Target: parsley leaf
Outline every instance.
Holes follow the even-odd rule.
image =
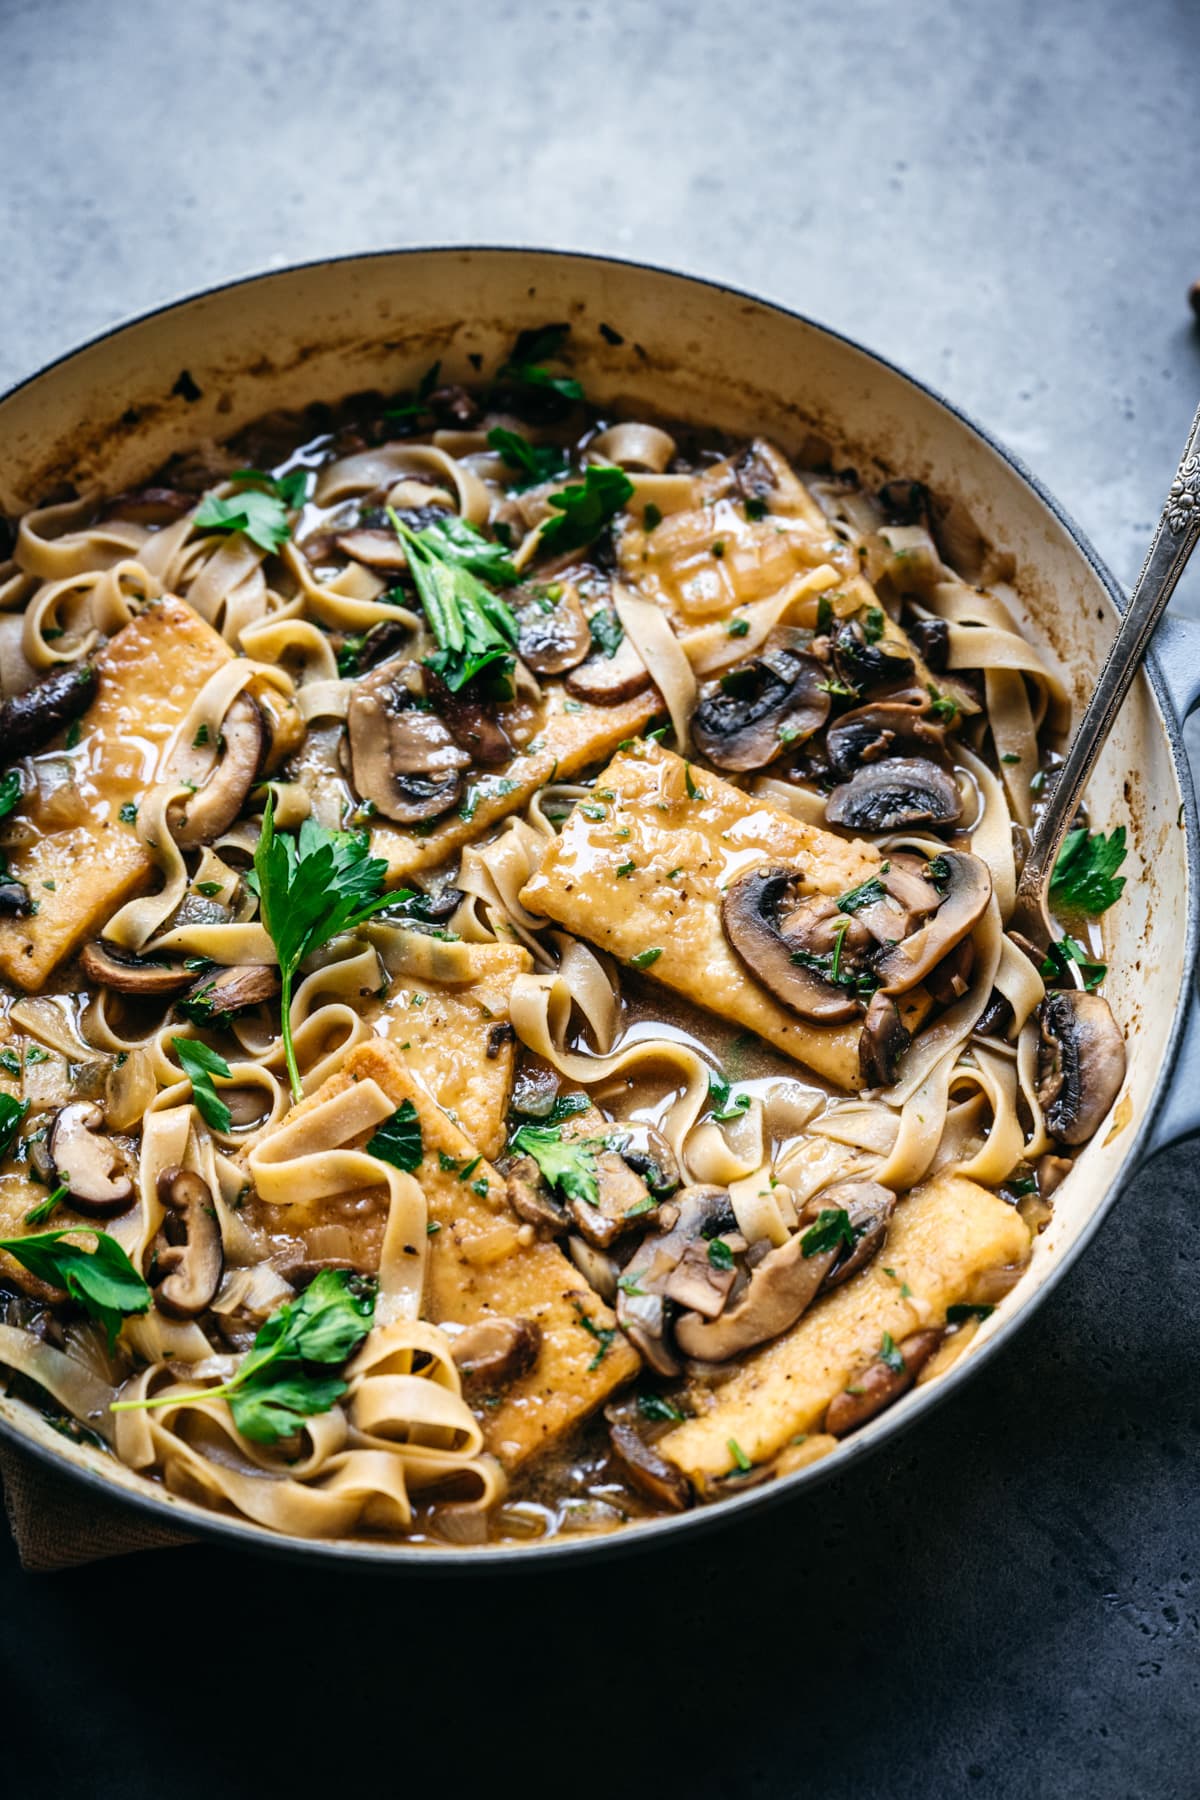
[[[114,1237],[88,1226],[72,1226],[71,1233],[90,1233],[96,1240],[94,1253],[63,1241],[68,1234],[63,1230],[0,1241],[0,1249],[12,1256],[34,1276],[64,1290],[104,1327],[111,1352],[125,1316],[147,1312],[151,1302],[151,1291]]]
[[[931,700],[930,713],[937,721],[951,726],[957,718],[959,710],[957,702],[950,696],[942,694],[931,684],[926,685]]]
[[[554,376],[543,364],[560,357],[570,328],[565,322],[520,332],[509,358],[498,370],[497,379],[523,386],[551,389],[567,400],[581,400],[585,396],[581,383],[574,377]]]
[[[408,536],[415,536],[421,545],[442,561],[465,569],[476,577],[501,587],[517,585],[521,578],[503,545],[486,537],[466,520],[448,512],[413,535],[401,522],[399,527],[392,521],[406,543]]]
[[[295,1054],[290,1016],[293,981],[302,959],[337,935],[354,930],[394,897],[382,891],[387,863],[370,857],[367,836],[326,830],[310,817],[303,820],[297,838],[277,834],[274,827],[274,792],[268,798],[249,885],[259,894],[261,921],[274,942],[280,965],[282,1037],[293,1099],[298,1102],[303,1095]]]
[[[585,1311],[578,1301],[574,1301],[579,1325],[596,1340],[598,1347],[587,1367],[589,1372],[594,1371],[603,1361],[616,1335],[616,1327],[598,1327]]]
[[[398,402],[384,411],[384,418],[389,420],[412,421],[424,416],[429,410],[428,401],[437,385],[441,367],[440,359],[432,364],[423,374],[412,398]]]
[[[607,659],[611,659],[616,653],[624,637],[624,628],[616,613],[605,608],[601,608],[589,618],[588,624],[593,645]]]
[[[0,818],[6,817],[14,810],[22,796],[20,776],[16,769],[10,769],[0,781]]]
[[[878,1354],[879,1359],[894,1373],[900,1374],[905,1372],[906,1366],[903,1356],[895,1343],[891,1333],[885,1331],[882,1336],[881,1345]]]
[[[851,914],[884,898],[887,892],[879,876],[872,876],[865,881],[838,897],[836,904],[839,910],[844,913]],[[881,864],[881,874],[887,873],[890,867],[888,861]]]
[[[644,1393],[637,1396],[638,1413],[649,1422],[664,1422],[679,1423],[683,1421],[685,1415],[669,1400],[657,1393]]]
[[[30,1103],[28,1100],[18,1100],[10,1094],[4,1093],[0,1095],[0,1158],[9,1152],[18,1127],[28,1112]]]
[[[543,483],[563,473],[568,466],[567,453],[558,445],[533,445],[523,434],[501,427],[495,427],[488,432],[487,441],[490,447],[498,452],[509,467],[520,472],[525,478],[511,484],[511,492],[520,492]]]
[[[734,1255],[728,1243],[721,1237],[715,1237],[709,1241],[707,1254],[709,1261],[713,1268],[726,1273],[734,1267]]]
[[[513,567],[498,546],[472,532],[479,545],[466,544],[459,533],[430,528],[414,534],[389,507],[389,517],[408,554],[409,567],[429,625],[441,648],[427,661],[454,693],[486,670],[499,698],[509,696],[519,626],[507,604],[486,587],[476,571],[488,570],[489,579],[496,580],[498,567]]]
[[[1099,987],[1107,975],[1107,965],[1090,959],[1084,946],[1070,936],[1066,936],[1061,940],[1050,944],[1047,955],[1040,966],[1040,972],[1044,978],[1055,979],[1071,986],[1068,965],[1072,961],[1079,967],[1083,980],[1085,991],[1092,991]]]
[[[196,529],[240,532],[268,553],[276,552],[291,536],[287,513],[303,504],[307,487],[307,471],[296,470],[279,479],[255,470],[242,470],[231,477],[232,482],[249,485],[227,499],[211,494],[205,496],[194,516]]]
[[[1082,827],[1068,832],[1057,859],[1050,886],[1050,901],[1067,911],[1098,917],[1118,899],[1125,885],[1125,878],[1115,875],[1127,853],[1125,827],[1119,826],[1106,838],[1103,833],[1090,834]]]
[[[713,1119],[718,1122],[726,1122],[742,1116],[749,1108],[750,1096],[745,1093],[732,1097],[731,1084],[722,1072],[709,1070],[709,1092],[713,1110]]]
[[[207,1045],[196,1039],[173,1037],[171,1042],[178,1056],[183,1073],[191,1081],[194,1100],[203,1118],[215,1130],[224,1133],[229,1131],[231,1122],[230,1107],[217,1096],[212,1077],[217,1074],[228,1079],[232,1071],[225,1059]]]
[[[24,1222],[31,1227],[36,1227],[45,1223],[53,1214],[61,1203],[69,1195],[69,1188],[65,1185],[60,1185],[46,1198],[29,1209],[24,1216]]]
[[[344,1379],[327,1371],[346,1362],[367,1335],[374,1318],[375,1284],[344,1270],[322,1270],[298,1298],[284,1304],[261,1326],[252,1347],[231,1379],[217,1387],[200,1390],[204,1398],[227,1398],[238,1429],[250,1440],[268,1445],[295,1433],[309,1416],[328,1411],[347,1390]],[[116,1412],[167,1404],[174,1396],[163,1395],[140,1401],[116,1402],[111,1409]]]
[[[420,1122],[414,1103],[406,1098],[389,1119],[384,1122],[366,1144],[366,1153],[406,1172],[413,1172],[420,1166],[424,1153]]]
[[[530,1155],[534,1159],[543,1177],[552,1188],[565,1195],[595,1205],[600,1197],[595,1152],[600,1143],[582,1139],[563,1141],[560,1127],[522,1125],[512,1138],[512,1150]]]
[[[658,960],[663,950],[659,947],[651,947],[631,955],[630,959],[631,965],[638,970],[645,970]]]
[[[819,1213],[816,1222],[805,1231],[801,1241],[802,1254],[806,1258],[842,1247],[849,1251],[853,1249],[859,1234],[851,1222],[848,1211],[843,1208],[824,1208]]]
[[[556,515],[545,520],[541,527],[541,544],[559,553],[585,547],[597,537],[607,523],[624,507],[635,491],[633,483],[622,469],[615,465],[589,464],[585,470],[583,484],[570,484],[548,498],[549,504],[556,509]]]

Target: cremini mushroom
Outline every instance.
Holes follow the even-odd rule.
[[[140,958],[118,946],[100,939],[86,945],[80,954],[80,968],[89,981],[121,993],[145,996],[168,996],[179,992],[194,980],[194,976],[180,963]]]
[[[832,640],[832,653],[835,669],[843,682],[857,691],[878,687],[891,686],[911,678],[915,667],[913,657],[898,646],[894,640],[882,636],[872,639],[860,621],[851,618],[839,626]]]
[[[422,672],[417,664],[394,660],[379,665],[355,684],[347,711],[347,739],[352,777],[356,793],[380,815],[400,824],[414,824],[447,812],[459,797],[462,773],[472,761],[436,713],[428,708],[424,698]]]
[[[208,776],[173,819],[171,832],[180,848],[193,848],[210,843],[231,825],[241,811],[270,745],[262,712],[249,694],[242,692],[231,703],[222,722],[217,757]]]
[[[696,1245],[714,1276],[733,1272],[719,1270],[708,1256],[707,1245],[718,1235],[728,1238],[738,1232],[737,1222],[727,1190],[713,1186],[686,1186],[659,1210],[659,1230],[641,1242],[628,1263],[617,1298],[617,1318],[622,1329],[652,1368],[665,1377],[679,1374],[681,1365],[668,1339],[669,1303],[684,1304],[695,1310],[695,1300],[702,1299],[706,1311],[712,1311],[718,1295],[706,1272],[694,1267],[680,1272],[689,1251]],[[725,1296],[733,1282],[724,1282]]]
[[[926,979],[982,918],[992,895],[992,879],[987,864],[968,852],[946,850],[928,866],[935,871],[943,896],[940,906],[918,930],[876,956],[874,967],[882,987],[889,995],[905,994]]]
[[[905,626],[906,633],[931,673],[940,673],[946,672],[949,660],[949,626],[946,620],[938,618],[912,619]]]
[[[10,875],[0,881],[0,916],[13,917],[25,916],[31,912],[32,904],[28,889],[21,881]]]
[[[659,1454],[631,1424],[613,1423],[609,1433],[612,1456],[620,1472],[629,1484],[652,1501],[673,1511],[682,1511],[691,1504],[692,1492],[689,1482],[678,1467]]]
[[[760,653],[728,670],[702,696],[691,720],[695,746],[717,767],[731,771],[746,771],[766,766],[790,747],[809,739],[826,721],[830,707],[826,668],[807,652],[808,635],[786,627],[773,632]]]
[[[840,1248],[833,1264],[822,1278],[821,1291],[826,1291],[843,1283],[874,1259],[885,1242],[891,1217],[895,1209],[896,1197],[892,1190],[873,1180],[861,1178],[836,1183],[820,1191],[809,1203],[802,1216],[802,1227],[805,1220],[816,1220],[822,1211],[837,1209],[846,1210],[855,1238],[853,1249]]]
[[[890,757],[863,765],[848,782],[834,789],[825,804],[826,821],[857,831],[892,831],[927,825],[937,829],[958,823],[962,812],[961,796],[952,775],[924,757]]]
[[[211,1191],[199,1174],[173,1166],[160,1172],[156,1189],[165,1214],[161,1237],[154,1256],[155,1303],[160,1311],[174,1318],[193,1318],[207,1309],[217,1293],[223,1270],[223,1250],[219,1222]]]
[[[337,534],[333,540],[335,547],[350,560],[387,573],[404,571],[409,566],[404,548],[394,531],[370,528],[361,528]]]
[[[459,748],[466,753],[473,764],[490,767],[508,763],[515,754],[514,745],[494,711],[474,694],[470,686],[454,691],[433,671],[426,669],[424,684],[425,696]]]
[[[843,1436],[865,1423],[907,1391],[939,1345],[943,1334],[940,1329],[916,1331],[899,1344],[882,1347],[878,1355],[854,1372],[845,1390],[830,1401],[823,1428],[832,1436]]]
[[[578,666],[592,652],[593,642],[588,622],[580,605],[576,588],[571,582],[523,587],[510,596],[510,604],[519,627],[518,652],[522,661],[538,675],[560,675]]]
[[[835,931],[841,940],[860,927],[850,915],[839,913],[836,903],[820,895],[790,906],[786,936],[779,916],[793,896],[801,875],[793,868],[768,867],[751,870],[730,884],[722,899],[722,922],[728,942],[756,978],[784,1005],[818,1023],[835,1023],[853,1018],[858,1010],[857,989],[826,978],[821,966],[833,974],[835,953],[839,975],[844,961],[848,970],[851,950],[843,941],[838,949],[834,942]]]
[[[72,1205],[79,1211],[94,1216],[106,1216],[124,1211],[133,1199],[134,1187],[119,1147],[104,1134],[104,1119],[100,1107],[93,1102],[77,1101],[62,1107],[56,1115],[49,1137],[49,1153],[58,1182],[68,1188]]]
[[[1038,1100],[1043,1109],[1047,1129],[1058,1142],[1074,1147],[1089,1141],[1108,1112],[1124,1080],[1126,1069],[1126,1047],[1107,1002],[1101,996],[1073,989],[1050,991],[1039,1009],[1040,1028]]]
[[[279,972],[274,965],[233,965],[214,969],[199,977],[179,1003],[180,1011],[197,1024],[222,1026],[242,1013],[275,997],[280,991]]]
[[[846,712],[829,727],[825,740],[826,755],[833,770],[845,781],[865,764],[894,756],[925,756],[942,752],[945,741],[945,726],[933,717],[928,703],[915,704],[896,701],[882,701]]]
[[[643,1224],[647,1200],[651,1198],[646,1183],[616,1148],[602,1147],[598,1141],[592,1149],[597,1185],[597,1199],[594,1204],[576,1196],[569,1197],[565,1204],[567,1214],[587,1240],[600,1249],[608,1249],[619,1237]],[[588,1138],[592,1131],[606,1128],[595,1116],[588,1125],[584,1114],[563,1127],[563,1139]]]
[[[44,747],[61,730],[84,713],[95,696],[98,682],[97,672],[91,663],[79,663],[60,668],[23,693],[12,695],[0,705],[0,764],[7,765]]]
[[[597,647],[566,675],[564,686],[570,696],[601,705],[614,705],[636,697],[651,685],[650,673],[628,635],[623,634],[612,653]]]
[[[665,1136],[655,1127],[639,1123],[621,1127],[617,1137],[619,1152],[624,1160],[644,1181],[652,1196],[660,1200],[679,1187],[681,1180],[679,1164]]]
[[[881,990],[872,995],[865,1014],[859,1040],[859,1065],[864,1082],[870,1087],[889,1086],[895,1081],[899,1062],[911,1043],[911,1035],[904,1023],[895,999]]]
[[[508,1385],[533,1368],[539,1356],[542,1338],[541,1328],[534,1320],[497,1315],[483,1318],[456,1334],[452,1341],[452,1355],[466,1388],[494,1390]]]

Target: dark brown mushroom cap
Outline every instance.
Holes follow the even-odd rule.
[[[424,686],[425,696],[459,748],[466,753],[473,764],[491,767],[508,763],[517,752],[503,725],[491,708],[483,703],[469,684],[455,692],[432,670],[426,668]]]
[[[706,1243],[714,1236],[738,1231],[728,1191],[714,1186],[693,1186],[682,1189],[659,1209],[659,1230],[642,1240],[626,1268],[626,1282],[617,1295],[617,1322],[651,1367],[664,1376],[678,1375],[682,1366],[667,1339],[669,1286],[692,1244]]]
[[[1040,1008],[1039,1084],[1037,1094],[1049,1133],[1059,1142],[1073,1147],[1088,1142],[1106,1116],[1121,1087],[1126,1073],[1126,1047],[1108,1003],[1101,996],[1073,989],[1049,991]]]
[[[933,717],[928,705],[881,701],[846,713],[829,726],[825,740],[826,756],[835,773],[845,779],[865,764],[893,756],[926,756],[943,752],[946,728]]]
[[[275,997],[280,991],[279,970],[272,965],[235,965],[210,971],[198,978],[180,1002],[180,1011],[196,1023],[206,1025],[223,1025],[240,1014]]]
[[[177,993],[194,981],[194,976],[180,964],[142,959],[102,939],[87,944],[80,954],[80,965],[83,973],[90,982],[123,993],[147,996],[165,996]]]
[[[898,647],[895,641],[883,637],[871,642],[861,623],[856,618],[842,622],[832,639],[832,653],[835,669],[843,682],[859,691],[875,687],[890,686],[913,677],[915,666],[913,658]]]
[[[836,1396],[827,1408],[824,1430],[834,1436],[843,1436],[865,1423],[907,1391],[939,1345],[943,1332],[932,1328],[914,1333],[895,1346],[890,1362],[881,1354],[853,1373],[846,1390]]]
[[[661,1199],[679,1187],[682,1178],[678,1162],[666,1138],[653,1125],[633,1124],[620,1128],[618,1146],[621,1157],[642,1179],[653,1196]]]
[[[924,757],[897,757],[866,764],[849,781],[833,790],[825,805],[826,821],[858,831],[891,831],[921,826],[942,827],[957,824],[963,808],[957,785],[951,775]]]
[[[789,916],[790,934],[784,938],[778,921],[783,908],[791,899],[801,875],[794,868],[766,867],[749,871],[730,884],[722,898],[722,923],[728,942],[752,974],[781,1002],[804,1017],[822,1023],[837,1023],[854,1017],[858,1009],[857,991],[834,985],[797,958],[823,952],[811,951],[800,921],[810,917],[793,905]],[[837,910],[835,904],[820,897],[811,912],[813,924]]]
[[[830,707],[826,668],[807,652],[808,635],[787,629],[773,632],[761,652],[728,670],[704,692],[692,716],[692,733],[697,748],[713,765],[732,772],[763,768],[790,747],[812,736],[826,721]]]
[[[615,1422],[610,1428],[610,1443],[613,1459],[620,1473],[636,1490],[655,1503],[674,1511],[682,1511],[691,1504],[692,1492],[689,1482],[677,1466],[669,1462],[647,1443],[632,1425]]]
[[[905,627],[906,633],[931,673],[943,673],[948,668],[949,656],[949,626],[946,620],[938,618],[910,620]]]
[[[967,852],[946,850],[936,860],[944,872],[940,883],[944,896],[940,906],[918,930],[875,958],[875,971],[885,992],[892,995],[906,993],[923,981],[974,928],[984,914],[992,894],[991,872],[982,859]]]
[[[58,1110],[49,1137],[49,1153],[58,1182],[68,1188],[72,1205],[79,1211],[92,1216],[107,1216],[124,1211],[134,1198],[134,1188],[119,1147],[103,1133],[104,1119],[99,1105],[77,1100]]]
[[[577,591],[571,582],[550,586],[527,586],[518,589],[507,598],[518,624],[518,655],[537,674],[551,675],[564,673],[580,664],[592,652],[593,642],[588,622],[579,603]]]
[[[510,1384],[533,1368],[540,1353],[542,1338],[541,1328],[533,1319],[498,1316],[482,1318],[453,1337],[452,1354],[467,1390],[495,1390]]]
[[[97,672],[91,663],[80,663],[61,667],[24,693],[13,695],[0,706],[0,764],[6,765],[43,748],[60,730],[83,714],[95,696],[98,683]]]
[[[618,704],[635,697],[651,686],[651,676],[628,634],[624,634],[611,655],[597,648],[567,674],[564,685],[568,694],[579,699],[602,705]]]
[[[269,736],[263,714],[250,695],[244,692],[235,697],[222,721],[220,736],[223,746],[206,780],[187,801],[174,808],[173,836],[180,848],[192,848],[211,843],[236,820],[243,807],[269,749]]]
[[[881,990],[872,995],[865,1014],[859,1041],[859,1065],[864,1082],[870,1087],[889,1086],[895,1081],[899,1062],[911,1043],[911,1035],[904,1023],[895,999]]]
[[[347,743],[354,787],[361,800],[373,806],[378,814],[400,824],[411,824],[439,816],[453,805],[459,796],[462,771],[470,764],[470,756],[456,744],[444,721],[424,704],[422,672],[416,664],[393,660],[379,665],[355,684],[347,712]]]
[[[28,889],[22,882],[11,876],[0,881],[0,916],[15,917],[28,915],[32,909],[32,904]]]
[[[568,1232],[570,1220],[543,1179],[536,1161],[531,1156],[521,1156],[511,1160],[505,1167],[508,1203],[519,1218],[535,1227],[541,1236],[558,1236]]]
[[[162,1240],[156,1247],[154,1262],[155,1304],[162,1313],[175,1318],[193,1318],[207,1309],[216,1295],[223,1269],[223,1251],[219,1222],[210,1188],[198,1174],[174,1166],[159,1172],[156,1192],[165,1212]]]

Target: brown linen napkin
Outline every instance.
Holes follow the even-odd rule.
[[[30,1572],[47,1572],[71,1568],[94,1560],[149,1549],[170,1547],[196,1541],[192,1535],[159,1525],[118,1501],[101,1498],[90,1489],[56,1473],[6,1444],[0,1444],[0,1472],[5,1508],[22,1567]]]

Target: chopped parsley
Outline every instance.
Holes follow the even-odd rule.
[[[751,1460],[745,1453],[735,1439],[729,1438],[727,1442],[727,1448],[739,1473],[744,1474],[750,1472],[753,1466]]]
[[[413,1102],[406,1098],[387,1121],[383,1122],[366,1144],[366,1153],[403,1171],[411,1173],[421,1165],[424,1154],[420,1120]]]
[[[138,808],[134,802],[126,802],[119,808],[119,817],[122,822],[131,825],[137,824]]]
[[[644,529],[647,533],[651,532],[661,523],[663,515],[659,507],[654,502],[648,502],[645,507],[643,517]]]
[[[22,795],[20,776],[16,769],[9,769],[0,782],[0,818],[8,816],[20,802]]]
[[[657,1393],[642,1393],[637,1396],[637,1406],[642,1418],[649,1422],[681,1423],[685,1415],[669,1400]]]
[[[627,503],[634,493],[634,485],[623,469],[615,465],[588,464],[582,484],[572,484],[549,496],[549,503],[555,510],[555,515],[545,520],[541,527],[541,545],[558,553],[585,547],[592,542],[609,522]]]
[[[229,479],[242,490],[224,500],[213,494],[206,495],[193,517],[196,529],[240,533],[268,553],[276,552],[292,536],[287,514],[303,505],[307,493],[308,472],[299,468],[278,479],[259,471],[249,469],[236,472]]]
[[[930,711],[933,717],[949,726],[957,719],[959,710],[957,702],[951,697],[940,693],[934,685],[926,684],[931,702]]]
[[[487,441],[490,447],[498,452],[506,464],[521,475],[522,479],[513,483],[511,492],[520,492],[548,481],[563,473],[568,465],[567,453],[557,445],[533,445],[523,434],[501,427],[495,427],[488,432]]]
[[[848,1211],[841,1207],[821,1209],[815,1223],[806,1230],[801,1241],[802,1254],[806,1258],[837,1249],[853,1250],[859,1234],[851,1222]]]
[[[1101,833],[1089,834],[1085,828],[1077,828],[1067,834],[1056,862],[1049,889],[1051,902],[1069,912],[1098,917],[1120,898],[1126,879],[1115,874],[1127,854],[1125,827],[1119,825],[1107,838]]]
[[[1050,943],[1047,955],[1041,964],[1040,971],[1044,978],[1061,981],[1070,986],[1069,963],[1074,962],[1080,970],[1085,990],[1091,992],[1100,986],[1107,974],[1107,964],[1090,959],[1084,946],[1069,935],[1059,941]]]
[[[578,401],[583,399],[584,391],[580,382],[574,377],[553,375],[545,366],[547,362],[560,359],[570,328],[567,323],[555,323],[539,328],[522,331],[518,336],[509,357],[498,370],[496,379],[520,386],[552,390],[565,400]]]
[[[712,1115],[715,1121],[725,1122],[741,1117],[749,1108],[751,1097],[747,1094],[732,1095],[731,1083],[720,1070],[709,1070],[709,1093],[713,1111]]]
[[[662,954],[662,949],[658,947],[651,947],[634,954],[630,959],[632,966],[640,970],[648,969]]]
[[[183,1073],[191,1082],[194,1101],[204,1120],[216,1131],[228,1134],[231,1124],[230,1107],[218,1097],[213,1080],[214,1074],[226,1079],[231,1076],[231,1069],[223,1057],[209,1046],[198,1039],[173,1037],[171,1042],[178,1056]]]
[[[711,1239],[708,1244],[708,1259],[712,1267],[722,1272],[727,1272],[734,1268],[734,1256],[729,1244],[720,1236]]]
[[[624,637],[624,629],[616,613],[605,608],[601,608],[591,616],[588,622],[592,641],[596,649],[607,659],[611,659],[616,653]]]
[[[743,617],[730,619],[725,627],[728,635],[735,638],[740,638],[748,635],[750,628],[749,621]]]
[[[511,1147],[515,1152],[531,1155],[548,1186],[556,1191],[594,1206],[600,1197],[595,1152],[602,1144],[601,1140],[572,1139],[564,1141],[559,1126],[522,1125],[513,1136]]]
[[[836,904],[842,913],[852,914],[865,907],[872,905],[886,897],[886,890],[879,876],[872,876],[862,883],[838,897]],[[881,866],[880,874],[886,874],[890,868],[890,863],[885,861]]]
[[[903,1357],[896,1345],[891,1333],[885,1331],[882,1336],[878,1358],[894,1373],[900,1374],[906,1372],[906,1365]]]

